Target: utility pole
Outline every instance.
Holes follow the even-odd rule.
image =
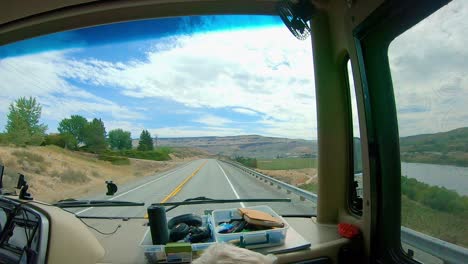
[[[157,148],[158,144],[158,135],[156,134],[153,140],[154,142],[154,144]]]

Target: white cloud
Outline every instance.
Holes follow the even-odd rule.
[[[6,102],[1,104],[0,109],[0,113],[2,117],[6,116],[9,103],[21,96],[31,96],[36,97],[43,107],[42,116],[45,119],[57,121],[73,114],[82,113],[90,117],[99,117],[103,114],[108,114],[117,119],[141,119],[145,117],[139,112],[134,111],[109,100],[92,94],[83,89],[71,84],[68,80],[63,77],[63,71],[69,70],[64,64],[66,61],[66,53],[71,51],[62,52],[50,52],[38,54],[1,59],[0,62],[0,102]],[[53,127],[50,131],[56,131]]]
[[[389,58],[391,67],[398,113],[400,135],[404,136],[425,133],[432,133],[444,131],[468,125],[467,111],[468,99],[468,60],[468,51],[465,46],[468,41],[468,26],[465,21],[468,14],[468,3],[463,0],[455,0],[450,3],[394,40],[389,49]]]
[[[144,124],[129,121],[113,120],[106,120],[108,119],[104,120],[103,121],[107,132],[114,129],[122,129],[122,130],[131,132],[131,134],[132,138],[139,138],[139,137],[141,133],[145,128]]]
[[[233,108],[232,110],[235,112],[239,113],[253,116],[258,114],[258,113],[252,110],[244,108]]]
[[[61,76],[68,78],[75,78],[94,85],[119,89],[122,94],[135,98],[163,98],[175,101],[189,107],[210,108],[233,108],[234,111],[252,115],[261,114],[271,118],[277,122],[269,125],[283,136],[296,137],[304,134],[289,128],[295,126],[290,124],[316,124],[315,95],[311,48],[310,41],[296,41],[284,27],[242,31],[220,32],[172,37],[160,40],[155,45],[147,54],[147,60],[133,61],[127,64],[106,62],[93,59],[64,61],[61,66]],[[198,119],[204,124],[227,124],[226,119]],[[173,43],[172,48],[166,46],[168,42]]]
[[[200,128],[188,126],[180,126],[178,127],[172,127],[152,128],[148,129],[152,135],[165,138],[170,137],[168,138],[177,137],[188,137],[211,136],[224,136],[240,135],[244,135],[249,134],[241,129],[234,128],[216,127],[209,127],[211,126]]]
[[[210,126],[222,126],[227,124],[232,123],[232,121],[228,119],[221,117],[213,115],[203,115],[203,116],[194,120],[194,122],[195,122]]]
[[[126,119],[140,119],[144,117],[137,111],[96,96],[71,84],[68,80],[73,80],[98,87],[107,93],[119,92],[124,95],[135,98],[163,98],[175,101],[189,107],[211,108],[230,108],[239,113],[250,115],[261,115],[276,121],[265,127],[282,136],[296,137],[308,134],[290,128],[316,123],[314,86],[311,47],[310,41],[298,41],[283,27],[265,29],[209,33],[172,37],[156,41],[144,60],[135,60],[125,63],[114,63],[91,58],[78,60],[69,58],[73,51],[51,52],[2,60],[0,66],[0,78],[5,77],[13,85],[0,87],[10,90],[11,95],[17,97],[22,95],[39,96],[44,106],[44,118],[59,119],[74,113],[83,112],[93,116],[103,112],[111,113],[115,120]],[[224,117],[205,116],[194,121],[211,126],[232,124]],[[172,43],[173,47],[168,47],[166,43]]]

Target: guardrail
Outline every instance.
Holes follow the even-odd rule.
[[[427,253],[442,260],[445,263],[449,264],[454,263],[466,263],[468,259],[468,249],[456,245],[424,234],[405,227],[401,227],[401,240],[402,242]],[[317,204],[317,195],[313,193],[306,191],[263,174],[242,165],[236,162],[223,160],[222,162],[224,162],[233,166],[250,175],[270,183],[270,185],[277,185],[277,187],[285,189],[289,193],[293,193],[300,196],[301,200],[309,200]]]
[[[445,263],[449,264],[454,263],[466,263],[468,260],[468,249],[462,247],[427,235],[413,230],[405,227],[401,227],[401,241],[416,248],[425,252],[440,259]]]
[[[270,182],[271,185],[275,185],[280,189],[284,189],[289,193],[293,193],[299,195],[301,200],[309,200],[315,203],[317,203],[317,195],[313,193],[304,190],[278,180],[271,177],[263,174],[251,169],[247,168],[244,166],[236,162],[228,161],[223,160],[223,162],[227,163],[237,168],[246,173],[261,179],[265,181],[266,182]]]

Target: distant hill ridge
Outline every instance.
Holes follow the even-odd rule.
[[[258,135],[243,135],[241,136],[218,136],[170,138],[158,138],[156,143],[160,146],[179,147],[189,147],[201,149],[207,151],[212,154],[218,154],[228,156],[239,156],[261,158],[292,157],[317,156],[317,140],[294,139],[275,137],[266,137]],[[403,161],[468,166],[468,127],[462,127],[450,131],[430,134],[423,134],[404,137],[400,137],[400,148],[402,155],[401,157]],[[134,147],[138,145],[138,141],[136,138],[133,142]]]
[[[468,127],[462,127],[450,131],[431,134],[425,134],[403,137],[400,140],[400,145],[401,159],[407,162],[424,163],[435,164],[452,165],[468,167]]]
[[[400,142],[401,152],[468,152],[468,127],[463,127],[452,130],[446,132],[442,132],[430,134],[423,134],[404,137],[400,138]]]
[[[156,143],[160,146],[179,147],[191,147],[203,149],[213,154],[218,154],[228,156],[240,156],[262,158],[289,157],[296,157],[313,156],[317,154],[317,142],[314,140],[294,139],[273,137],[266,137],[258,135],[243,135],[241,136],[227,136],[219,137],[215,136],[199,137],[169,138],[158,138]],[[138,140],[134,140],[133,144],[138,146]]]

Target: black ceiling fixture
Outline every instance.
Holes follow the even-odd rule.
[[[277,11],[279,15],[284,23],[295,37],[301,40],[307,39],[310,35],[311,31],[310,27],[307,22],[311,20],[314,9],[314,7],[310,1],[310,0],[283,0],[277,3]]]

